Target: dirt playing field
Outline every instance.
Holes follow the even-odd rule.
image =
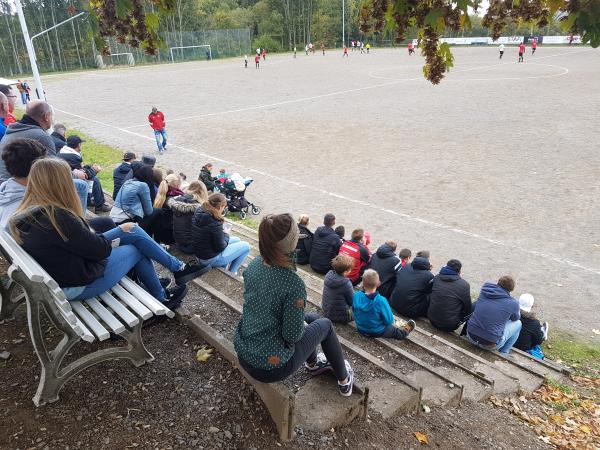
[[[112,145],[141,154],[156,152],[153,135],[145,119],[154,104],[165,113],[171,145],[159,164],[185,173],[193,180],[206,161],[256,179],[246,195],[269,212],[309,213],[316,227],[325,212],[334,212],[348,232],[360,225],[371,232],[376,244],[392,238],[402,247],[431,250],[435,273],[450,258],[459,258],[475,296],[482,283],[508,273],[517,277],[516,296],[528,291],[535,296],[537,313],[556,328],[569,329],[598,343],[592,329],[599,328],[600,274],[600,186],[597,179],[600,169],[598,112],[600,105],[600,49],[541,47],[533,57],[528,50],[524,64],[517,64],[517,49],[510,46],[501,61],[495,48],[456,48],[455,70],[437,87],[423,80],[420,55],[409,57],[406,50],[374,50],[367,56],[352,51],[346,60],[338,50],[322,54],[268,56],[257,71],[251,62],[245,70],[242,59],[118,69],[46,77],[48,100],[56,107],[57,119]]]

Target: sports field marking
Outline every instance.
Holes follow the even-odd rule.
[[[277,181],[286,184],[335,198],[410,221],[419,223],[427,226],[492,244],[498,246],[511,249],[574,269],[580,270],[600,276],[600,269],[584,266],[576,261],[551,255],[540,251],[530,249],[517,245],[505,242],[438,222],[425,219],[383,207],[376,204],[347,196],[279,176],[232,161],[226,160],[203,152],[198,150],[171,143],[169,146],[194,155],[198,155],[210,160],[215,161],[239,168],[244,172],[252,172]],[[55,111],[134,136],[154,143],[155,137],[142,134],[60,109],[55,107]]]
[[[182,117],[168,120],[169,123],[193,119],[198,119],[225,115],[276,107],[292,104],[301,103],[324,98],[391,86],[405,82],[425,80],[420,74],[419,76],[402,79],[396,79],[383,83],[338,91],[305,97],[267,104],[250,106],[242,108]],[[516,62],[512,61],[488,65],[478,66],[454,71],[451,73],[461,73],[504,65],[517,64]],[[591,48],[579,51],[559,53],[536,58],[536,60],[544,59],[559,56],[566,56],[584,52],[591,51]],[[147,127],[147,123],[123,127],[126,130],[138,128]]]

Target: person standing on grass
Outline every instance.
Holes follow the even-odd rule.
[[[153,107],[151,112],[148,118],[150,125],[154,132],[155,137],[158,150],[161,155],[166,151],[167,147],[167,139],[166,124],[164,114],[155,107]]]
[[[524,62],[525,45],[524,42],[520,42],[522,43],[519,46],[519,57],[518,62]]]
[[[267,384],[287,379],[303,366],[312,374],[332,370],[337,380],[339,392],[342,396],[352,396],[354,373],[349,362],[345,360],[341,346],[331,321],[314,313],[305,313],[307,295],[305,284],[295,271],[292,255],[298,240],[299,231],[290,213],[264,216],[258,230],[260,255],[252,260],[243,274],[244,282],[244,305],[243,312],[235,333],[234,345],[240,365],[254,378]],[[319,344],[324,352],[316,354]]]
[[[260,63],[260,54],[256,54],[255,57],[255,68],[258,69],[259,69]]]
[[[499,47],[499,59],[502,59],[504,52],[505,47],[504,44],[500,44]]]

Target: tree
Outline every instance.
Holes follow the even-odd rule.
[[[417,26],[421,51],[426,60],[423,69],[425,78],[434,84],[438,84],[453,65],[454,59],[448,43],[440,43],[441,34],[448,30],[454,32],[469,30],[472,26],[468,9],[478,10],[480,0],[363,0],[360,15],[360,24],[362,32],[390,30],[394,30],[398,43],[406,38],[409,27]],[[581,34],[583,43],[588,43],[595,48],[600,45],[600,0],[491,0],[489,8],[483,18],[482,25],[487,28],[494,39],[498,38],[511,22],[525,23],[539,27],[547,27],[552,19],[558,13],[564,31],[571,34]]]

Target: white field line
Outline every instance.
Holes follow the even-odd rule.
[[[395,79],[379,77],[374,77],[369,73],[369,77],[387,79],[391,81],[357,88],[343,90],[317,95],[260,105],[256,105],[242,108],[183,117],[168,120],[169,123],[180,121],[218,116],[282,106],[292,104],[306,102],[313,100],[374,89],[390,86],[405,82],[425,80],[422,75],[414,77],[402,79]],[[517,62],[512,61],[468,68],[454,71],[451,73],[462,73],[505,65],[517,64]],[[535,58],[537,60],[560,56],[570,55],[583,52],[592,51],[589,49],[571,52],[566,52]],[[135,125],[124,127],[124,129],[132,129],[136,128],[147,127],[147,123]],[[463,80],[467,82],[472,80]]]

